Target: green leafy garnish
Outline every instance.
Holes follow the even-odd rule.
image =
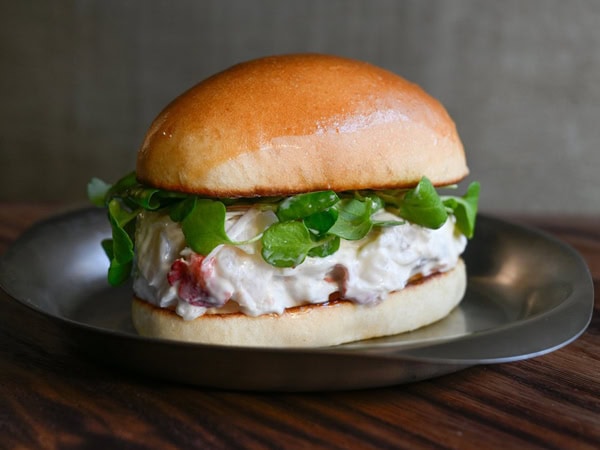
[[[181,222],[195,209],[198,198],[195,196],[191,196],[178,203],[174,204],[170,210],[169,213],[170,218],[175,222]]]
[[[118,285],[128,278],[132,268],[134,256],[134,221],[140,211],[131,211],[123,208],[121,203],[117,199],[113,199],[108,203],[109,219],[111,226],[113,239],[105,241],[103,246],[110,260],[110,265],[108,275],[109,284]]]
[[[318,245],[311,248],[312,249],[308,252],[308,256],[315,257],[325,257],[335,253],[339,249],[341,240],[338,236],[331,235],[316,242]]]
[[[371,219],[371,215],[376,211],[373,211],[373,205],[371,201],[361,201],[353,198],[351,199],[343,199],[338,205],[339,217],[335,224],[329,229],[329,233],[340,237],[347,240],[357,240],[363,238],[371,229],[373,225]]]
[[[478,204],[480,189],[480,184],[477,182],[473,182],[468,186],[466,194],[462,197],[449,197],[451,196],[442,197],[443,204],[450,209],[456,218],[456,224],[459,230],[469,239],[473,237],[476,219]]]
[[[325,210],[337,203],[340,199],[334,191],[320,191],[292,196],[284,199],[279,205],[276,212],[278,219],[282,222],[307,217]]]
[[[408,221],[428,228],[436,229],[442,226],[446,221],[448,217],[448,213],[443,203],[429,179],[423,177],[416,187],[405,194],[399,208],[399,215]]]
[[[306,226],[300,221],[288,221],[290,222],[277,223],[268,228],[263,234],[262,241],[262,256],[268,263],[278,267],[292,267],[298,265],[303,262],[309,252],[312,248],[312,241],[310,237],[310,233]]]
[[[232,198],[214,199],[148,187],[137,181],[134,173],[129,173],[112,186],[94,177],[88,185],[88,196],[93,204],[107,207],[113,237],[101,243],[110,261],[108,279],[111,284],[120,284],[130,276],[134,258],[135,219],[144,210],[165,212],[174,221],[180,223],[187,245],[198,254],[206,255],[220,245],[239,245],[260,240],[263,259],[275,267],[295,267],[309,257],[327,257],[339,249],[341,240],[360,240],[376,228],[401,225],[407,222],[433,229],[441,227],[451,214],[455,217],[458,230],[469,238],[473,237],[480,187],[478,182],[471,183],[463,197],[439,196],[433,184],[424,176],[413,189],[381,190],[370,190],[343,192],[324,191],[301,194],[285,198],[277,197],[256,199]],[[225,227],[227,206],[256,205],[262,209],[274,211],[278,220],[249,241],[235,242],[228,237]],[[372,215],[383,209],[394,214],[398,220],[375,220]]]
[[[331,229],[338,219],[339,214],[338,210],[334,207],[330,207],[323,211],[316,213],[304,218],[304,222],[307,227],[313,232],[321,236]]]
[[[333,236],[322,241],[314,241],[309,230],[302,221],[288,221],[276,223],[271,226],[263,233],[262,240],[262,249],[261,253],[266,262],[277,267],[293,267],[302,263],[308,255],[324,257],[335,252],[339,247],[339,238]]]
[[[181,222],[182,228],[187,244],[197,253],[206,255],[219,245],[232,243],[225,230],[225,225],[226,209],[224,204],[220,202],[207,199],[199,199],[195,202],[195,206]]]

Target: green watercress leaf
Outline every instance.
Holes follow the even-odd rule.
[[[103,249],[109,260],[111,260],[114,258],[113,243],[113,239],[104,239],[101,241],[101,245]]]
[[[129,199],[137,205],[147,210],[153,211],[179,202],[190,197],[189,195],[177,192],[172,192],[154,188],[147,188],[141,185],[137,185],[128,189],[126,193]]]
[[[197,200],[197,196],[191,196],[175,204],[170,208],[169,213],[170,219],[176,222],[182,222],[196,206]]]
[[[226,208],[223,202],[206,199],[196,199],[194,207],[190,210],[181,223],[183,232],[187,243],[193,251],[202,255],[208,255],[217,245],[234,243],[229,238],[226,232],[225,227]]]
[[[318,235],[323,235],[334,225],[338,218],[339,214],[337,208],[331,207],[323,211],[309,215],[308,217],[304,218],[304,222],[308,229],[312,231]]]
[[[108,274],[108,280],[111,285],[118,285],[128,278],[131,272],[134,256],[134,242],[135,220],[140,210],[130,210],[124,207],[122,203],[116,199],[112,199],[108,205],[109,216],[112,232],[112,239],[104,241],[103,247],[109,258],[110,264]]]
[[[138,215],[141,211],[140,209],[130,209],[124,206],[122,202],[117,199],[112,199],[108,204],[108,210],[110,218],[121,228],[125,227],[128,224],[136,219]]]
[[[118,286],[124,282],[130,277],[133,267],[133,259],[129,261],[122,263],[118,261],[113,259],[110,263],[108,270],[107,279],[110,285],[114,286]]]
[[[136,184],[136,185],[129,187],[125,193],[128,202],[149,211],[158,210],[161,206],[161,190],[154,188],[149,188]]]
[[[328,209],[339,201],[339,198],[335,192],[331,191],[320,191],[296,195],[285,199],[280,203],[277,209],[276,214],[280,222],[304,218]]]
[[[131,172],[126,175],[120,179],[114,184],[110,188],[106,195],[105,201],[107,204],[114,198],[122,198],[127,201],[125,192],[130,188],[138,184],[135,172]]]
[[[372,223],[374,227],[389,227],[394,226],[403,225],[407,222],[403,220],[382,220],[384,221],[376,220],[372,220]]]
[[[468,186],[466,194],[461,197],[449,196],[443,196],[442,199],[444,205],[452,211],[456,219],[456,225],[461,232],[469,239],[473,237],[474,233],[480,190],[480,184],[477,182],[473,182]]]
[[[129,261],[121,262],[114,257],[114,239],[105,239],[101,241],[101,245],[108,257],[110,263],[107,276],[109,284],[115,286],[120,284],[127,280],[132,270],[133,258]]]
[[[366,203],[370,203],[371,214],[373,214],[384,207],[385,203],[383,199],[379,196],[379,192],[375,191],[374,192],[368,191],[355,191],[354,198],[361,201]]]
[[[372,226],[371,216],[372,212],[372,202],[368,201],[364,202],[353,198],[351,199],[343,199],[335,205],[339,214],[338,219],[332,227],[328,231],[329,234],[335,235],[347,240],[357,240],[363,238],[371,230]]]
[[[340,246],[341,240],[339,236],[330,235],[325,238],[316,242],[318,245],[310,249],[307,256],[316,257],[325,257],[333,254],[338,251]]]
[[[265,261],[274,266],[279,267],[294,267],[302,263],[315,244],[311,238],[309,230],[303,222],[299,221],[288,221],[286,222],[279,222],[272,225],[263,233],[262,240],[262,248],[261,252]]]
[[[436,229],[441,227],[446,222],[448,215],[446,208],[436,191],[435,188],[428,178],[423,177],[415,188],[406,192],[399,206],[399,215],[410,222],[422,226],[432,229]]]

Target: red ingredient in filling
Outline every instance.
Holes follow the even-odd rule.
[[[171,286],[177,286],[177,293],[180,298],[194,306],[213,307],[218,307],[222,306],[221,302],[211,296],[206,285],[206,276],[210,274],[211,264],[203,266],[204,256],[192,253],[188,260],[182,258],[177,260],[173,263],[167,276],[167,280]]]

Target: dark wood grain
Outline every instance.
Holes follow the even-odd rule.
[[[292,394],[246,393],[202,389],[143,378],[104,366],[98,366],[59,348],[49,354],[28,330],[45,326],[43,317],[34,316],[14,301],[0,302],[0,448],[128,448],[132,449],[219,448],[478,448],[600,449],[600,296],[600,218],[585,219],[565,218],[527,219],[519,218],[521,222],[537,226],[573,245],[585,258],[592,273],[595,289],[595,314],[589,328],[583,336],[563,349],[534,359],[514,363],[476,367],[439,378],[402,386],[351,392]],[[60,209],[55,205],[9,204],[0,204],[0,252],[33,222]]]

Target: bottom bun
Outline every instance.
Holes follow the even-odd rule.
[[[157,307],[134,296],[132,307],[132,317],[134,326],[140,335],[150,337],[209,344],[264,347],[310,347],[327,346],[366,339],[397,334],[413,330],[435,322],[448,315],[464,296],[466,285],[466,270],[464,261],[460,260],[455,268],[447,272],[435,274],[408,285],[403,289],[392,293],[383,301],[374,305],[358,305],[348,301],[334,301],[321,304],[314,304],[287,309],[282,315],[270,314],[253,317],[238,312],[229,314],[207,314],[186,322],[172,310]]]

